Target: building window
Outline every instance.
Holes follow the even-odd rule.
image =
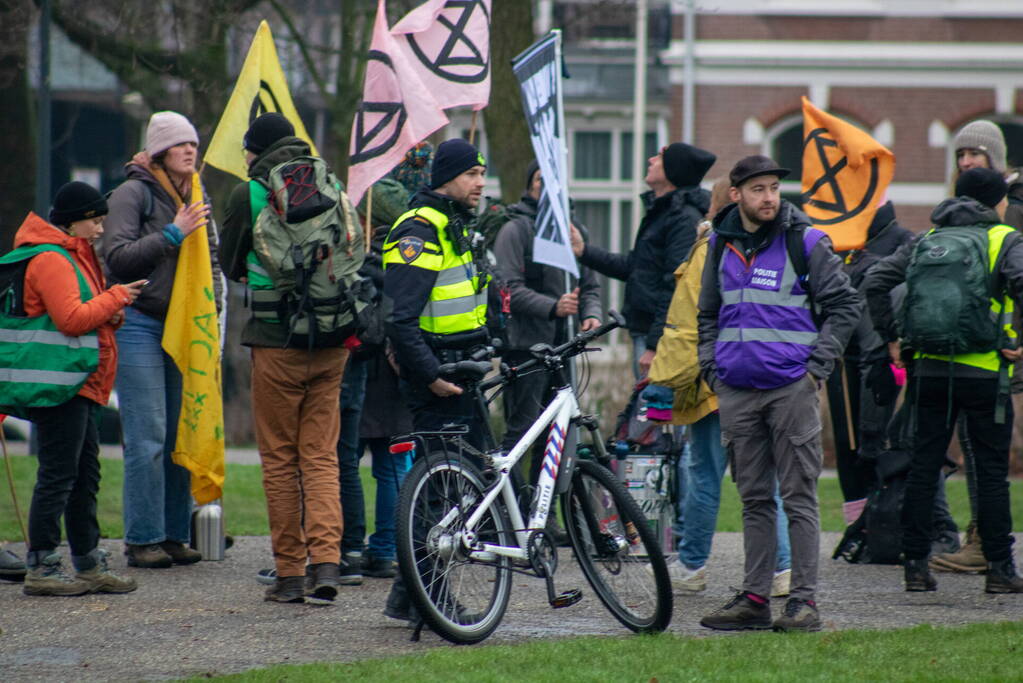
[[[620,172],[622,180],[632,180],[632,172],[633,135],[630,131],[621,133],[621,155]],[[644,154],[643,159],[647,159],[657,153],[657,134],[653,132],[647,132],[645,135]]]
[[[590,200],[582,200],[574,202],[574,214],[578,219],[588,230],[590,243],[613,252],[615,246],[611,244],[611,229],[612,205],[610,201]],[[610,283],[608,278],[598,273],[597,278],[601,286],[601,297],[604,310],[608,310],[610,298]]]
[[[612,144],[610,132],[579,132],[574,133],[574,178],[579,179],[607,180],[611,178],[611,166]]]
[[[800,116],[786,123],[770,139],[768,155],[783,168],[792,170],[788,180],[800,181],[802,173],[803,137],[803,124],[802,117]]]

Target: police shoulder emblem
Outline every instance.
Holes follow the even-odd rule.
[[[406,264],[411,264],[422,252],[424,248],[424,240],[417,237],[402,237],[398,243],[398,250],[401,257]]]

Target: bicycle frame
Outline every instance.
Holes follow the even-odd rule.
[[[561,388],[538,418],[507,454],[491,456],[494,469],[499,473],[499,482],[491,488],[466,522],[467,542],[472,544],[474,539],[473,531],[485,513],[501,494],[516,534],[517,546],[503,546],[483,543],[483,549],[470,552],[470,559],[493,561],[497,555],[518,559],[529,559],[526,546],[531,530],[544,529],[549,515],[557,478],[561,468],[568,429],[571,420],[580,415],[577,399],[571,385]],[[525,524],[511,483],[511,471],[540,434],[550,427],[529,523]],[[441,520],[440,525],[448,524],[460,512],[456,506]]]

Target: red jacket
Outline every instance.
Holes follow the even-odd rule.
[[[77,276],[71,264],[60,254],[49,252],[40,253],[31,260],[26,270],[23,302],[26,314],[32,316],[48,313],[58,329],[67,336],[79,336],[96,329],[99,343],[99,367],[87,379],[78,394],[105,406],[113,387],[117,363],[117,351],[115,333],[117,326],[110,322],[113,315],[129,305],[128,290],[121,285],[115,285],[105,291],[103,273],[94,250],[85,239],[71,236],[47,222],[34,213],[29,213],[15,235],[15,247],[44,244],[53,244],[63,248],[71,255],[88,284],[94,298],[82,304]]]

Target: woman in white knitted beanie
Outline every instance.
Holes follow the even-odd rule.
[[[162,350],[161,343],[176,272],[180,245],[196,229],[207,229],[215,288],[220,290],[221,277],[216,256],[217,241],[207,197],[193,181],[197,168],[199,138],[195,127],[180,113],[164,111],[153,114],[147,127],[144,149],[125,166],[127,180],[111,194],[102,247],[107,273],[113,282],[126,282],[145,277],[149,282],[134,305],[126,310],[125,323],[117,332],[119,354],[116,380],[124,442],[124,497],[125,553],[130,567],[159,568],[199,561],[200,554],[189,548],[192,502],[189,470],[172,462],[181,404],[182,378],[173,360]]]

